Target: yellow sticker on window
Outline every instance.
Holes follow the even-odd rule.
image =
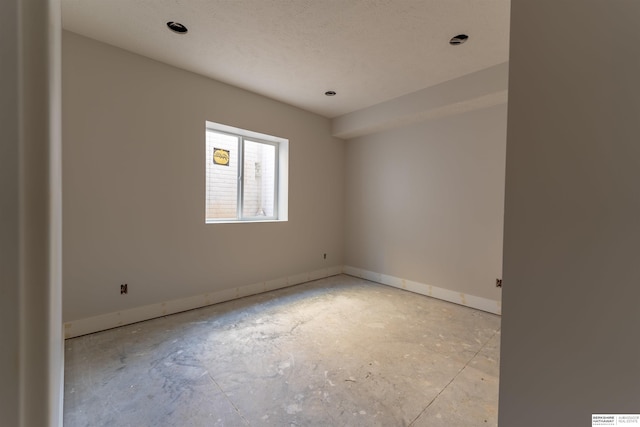
[[[213,159],[214,164],[218,165],[222,165],[229,166],[229,162],[230,158],[229,150],[214,148]]]

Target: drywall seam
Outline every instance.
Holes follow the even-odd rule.
[[[345,265],[341,271],[345,274],[401,289],[407,290],[412,292],[461,305],[491,313],[501,315],[501,302],[458,292],[405,279],[374,272]]]
[[[233,288],[195,296],[148,305],[64,323],[64,335],[66,339],[96,332],[176,313],[236,299],[291,286],[340,274],[341,274],[344,266],[334,266],[322,269]]]

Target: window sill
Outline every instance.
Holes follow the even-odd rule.
[[[263,223],[272,223],[287,222],[287,219],[267,219],[263,220],[206,220],[205,223],[206,225],[213,224],[240,224]]]

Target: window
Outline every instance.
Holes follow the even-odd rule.
[[[287,221],[288,140],[281,138],[249,131],[211,122],[206,122],[206,179],[205,222],[274,221]]]

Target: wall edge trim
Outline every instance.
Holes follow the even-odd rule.
[[[434,286],[383,274],[345,265],[341,273],[360,278],[381,284],[397,288],[464,306],[498,315],[501,315],[501,301],[489,299]]]
[[[292,286],[337,275],[342,274],[343,266],[339,265],[282,277],[265,281],[184,298],[157,303],[66,322],[64,322],[64,338],[67,339],[110,329],[203,307]]]
[[[494,314],[501,315],[501,302],[413,281],[345,265],[343,266],[334,266],[227,289],[179,299],[152,304],[67,322],[64,323],[64,338],[68,339],[173,314],[203,307],[292,286],[341,274],[345,274],[389,286]]]

